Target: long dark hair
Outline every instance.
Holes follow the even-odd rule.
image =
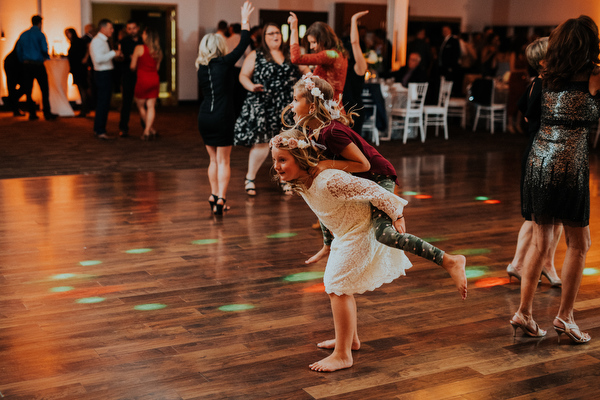
[[[280,27],[276,23],[268,22],[263,26],[262,31],[262,39],[260,44],[257,50],[260,50],[264,55],[266,60],[270,62],[274,61],[269,48],[266,43],[265,38],[268,27],[272,26],[276,28],[280,31]],[[282,40],[280,48],[287,62],[289,59],[289,46]]]
[[[600,44],[598,27],[590,17],[583,15],[577,18],[570,19],[562,23],[550,33],[546,58],[546,65],[542,73],[544,84],[551,89],[559,89],[578,75],[591,73],[595,64],[599,64]]]
[[[309,35],[313,37],[319,46],[323,50],[334,50],[343,55],[347,57],[347,53],[341,41],[337,36],[331,27],[327,24],[321,21],[317,21],[312,24],[307,30],[305,34],[304,39],[305,43],[307,42],[307,38]]]

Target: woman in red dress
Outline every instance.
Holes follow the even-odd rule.
[[[142,38],[144,43],[136,46],[132,55],[130,68],[137,71],[137,79],[134,94],[135,99],[140,115],[144,129],[142,140],[149,140],[155,138],[156,132],[153,127],[155,116],[155,106],[159,91],[159,80],[158,69],[163,56],[162,51],[160,47],[158,33],[154,30],[146,28],[142,34]]]

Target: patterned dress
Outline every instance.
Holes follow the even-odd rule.
[[[268,143],[272,137],[280,132],[283,127],[281,120],[281,112],[293,100],[293,87],[300,77],[299,69],[287,60],[280,65],[273,61],[267,61],[262,51],[256,50],[255,66],[252,78],[254,84],[263,84],[264,92],[249,92],[243,105],[241,113],[236,122],[234,130],[234,145],[251,146],[258,143]]]
[[[373,225],[371,221],[371,203],[394,219],[401,214],[407,201],[389,192],[374,182],[353,176],[341,170],[329,169],[320,173],[313,182],[310,188],[300,194],[317,216],[334,234],[335,238],[332,243],[324,277],[325,291],[336,295],[360,293],[373,290],[405,274],[405,270],[412,265],[402,250],[386,246],[376,240]]]
[[[588,145],[588,138],[591,127],[600,116],[600,99],[589,94],[588,81],[570,82],[564,89],[559,91],[543,90],[542,101],[541,127],[534,139],[527,162],[524,180],[522,212],[527,219],[543,224],[561,223],[572,226],[583,227],[589,225],[590,203]]]

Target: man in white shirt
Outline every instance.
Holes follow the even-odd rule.
[[[99,23],[98,28],[99,32],[93,39],[90,44],[90,55],[93,63],[97,97],[96,109],[94,123],[94,132],[97,138],[101,140],[108,140],[113,138],[107,135],[106,126],[112,93],[113,79],[113,58],[121,56],[121,50],[111,50],[109,40],[112,36],[114,30],[112,22],[107,19],[102,19]]]

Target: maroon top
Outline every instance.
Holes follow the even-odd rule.
[[[371,165],[370,171],[352,174],[357,176],[372,180],[372,174],[385,175],[396,181],[397,177],[396,172],[392,164],[386,159],[371,145],[349,127],[338,121],[333,120],[330,125],[321,130],[316,142],[327,147],[324,151],[324,156],[332,160],[339,159],[345,160],[340,154],[350,143],[354,143],[365,156]]]

